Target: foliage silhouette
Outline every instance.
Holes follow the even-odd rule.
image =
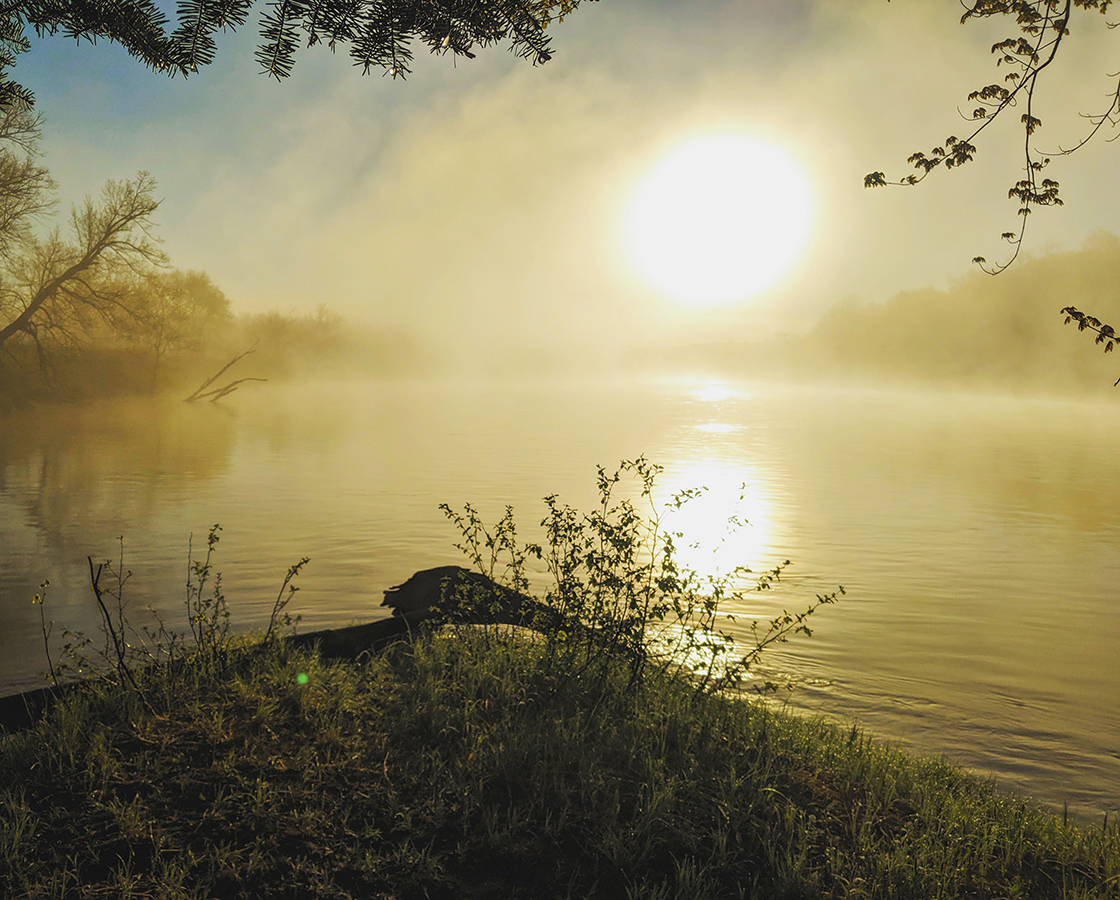
[[[1010,70],[1001,83],[985,85],[969,93],[968,101],[974,105],[970,121],[977,124],[964,139],[953,135],[927,153],[917,150],[907,161],[918,172],[890,182],[881,170],[865,175],[864,187],[918,184],[939,167],[952,170],[972,161],[978,149],[974,142],[991,123],[1022,102],[1025,108],[1019,119],[1024,133],[1024,175],[1011,186],[1007,196],[1019,203],[1017,214],[1023,219],[1018,232],[1006,231],[1000,237],[1014,248],[1009,260],[991,265],[980,255],[972,261],[988,274],[998,274],[1012,264],[1020,252],[1028,218],[1034,207],[1062,205],[1057,181],[1041,176],[1053,157],[1071,155],[1095,137],[1105,124],[1120,125],[1120,74],[1109,76],[1115,80],[1107,110],[1086,114],[1092,128],[1073,145],[1046,152],[1039,151],[1031,141],[1043,123],[1035,111],[1035,93],[1041,76],[1053,63],[1070,32],[1069,24],[1075,15],[1083,22],[1090,11],[1106,15],[1112,0],[965,0],[961,24],[977,19],[1004,17],[1012,19],[1020,32],[992,45],[997,67],[1006,65]]]
[[[1118,339],[1117,333],[1113,327],[1103,323],[1095,317],[1079,311],[1076,307],[1068,306],[1059,311],[1065,316],[1065,325],[1076,320],[1079,331],[1089,330],[1096,333],[1095,344],[1103,345],[1103,353],[1112,352]],[[1114,386],[1120,386],[1120,377],[1114,382]]]
[[[75,355],[94,345],[108,349],[133,339],[152,321],[144,305],[146,283],[167,261],[152,233],[152,217],[159,205],[152,176],[143,171],[132,181],[107,182],[98,201],[88,198],[71,211],[68,239],[57,227],[43,234],[34,227],[53,207],[53,184],[46,169],[37,164],[38,121],[19,111],[0,110],[0,368],[0,406],[13,405],[30,392],[25,374],[5,373],[3,368],[36,369],[46,384],[60,388],[59,357]],[[157,360],[168,348],[165,344],[156,351]]]
[[[572,680],[590,678],[605,686],[608,674],[621,657],[629,665],[631,688],[640,685],[649,671],[686,677],[698,692],[709,693],[737,687],[748,677],[766,650],[796,634],[811,635],[809,619],[819,607],[837,602],[845,589],[816,597],[803,613],[781,612],[760,632],[758,620],[752,620],[750,644],[741,648],[721,626],[736,617],[723,609],[727,601],[744,602],[746,590],[735,587],[752,573],[742,566],[727,574],[702,575],[677,563],[676,545],[684,534],[667,529],[666,515],[699,496],[704,489],[689,489],[676,493],[661,507],[655,499],[655,483],[663,468],[641,457],[621,463],[614,472],[597,467],[598,507],[583,514],[550,495],[546,497],[545,544],[519,544],[511,506],[493,527],[485,526],[474,507],[467,503],[461,515],[443,503],[441,509],[463,537],[456,546],[500,591],[466,580],[446,584],[440,612],[444,623],[481,622],[508,614],[509,592],[523,596],[530,586],[525,564],[532,558],[542,562],[552,582],[540,600],[526,597],[520,612],[525,625],[543,633],[548,664]],[[754,580],[751,592],[769,591],[789,564],[788,560]],[[616,497],[627,478],[635,485],[642,509],[628,497]],[[768,681],[760,690],[771,691],[779,686]]]
[[[333,52],[341,45],[364,74],[376,68],[393,78],[406,76],[413,59],[412,42],[422,43],[433,53],[473,59],[475,49],[507,41],[517,55],[540,65],[550,59],[552,52],[546,30],[551,21],[564,19],[582,0],[483,0],[476,2],[409,0],[355,0],[346,4],[327,0],[287,0],[265,3],[254,0],[179,0],[174,30],[156,0],[126,0],[120,3],[98,4],[60,0],[18,0],[0,10],[0,107],[28,108],[34,103],[33,93],[7,76],[20,54],[30,49],[29,29],[39,37],[61,33],[78,41],[112,40],[152,71],[188,76],[214,61],[216,49],[215,34],[243,27],[256,7],[261,9],[259,46],[254,54],[262,72],[279,80],[290,75],[299,46],[325,45]]]

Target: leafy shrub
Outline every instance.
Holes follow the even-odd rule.
[[[488,589],[472,579],[446,585],[439,615],[445,623],[503,621],[528,625],[543,634],[548,662],[569,677],[594,677],[604,684],[609,666],[621,656],[629,663],[631,688],[651,669],[693,679],[697,692],[716,692],[736,685],[748,675],[766,649],[798,633],[810,635],[809,619],[820,606],[837,602],[845,589],[818,596],[801,614],[784,611],[762,630],[753,622],[750,643],[744,648],[719,626],[734,615],[724,612],[725,602],[744,600],[745,590],[735,587],[751,570],[740,566],[727,575],[702,575],[677,563],[676,544],[684,535],[666,528],[665,515],[701,495],[703,488],[677,492],[661,507],[654,498],[655,483],[663,468],[643,458],[622,462],[612,474],[598,466],[598,506],[584,514],[551,496],[544,498],[547,514],[541,522],[546,543],[518,543],[512,506],[493,527],[487,527],[469,502],[460,513],[441,503],[442,511],[461,533],[457,546],[493,587]],[[551,581],[542,598],[530,598],[526,564],[531,558],[543,562]],[[750,591],[768,591],[789,564],[789,560],[755,579]],[[618,498],[621,483],[635,481],[641,507],[628,497]],[[511,609],[510,592],[522,600]]]

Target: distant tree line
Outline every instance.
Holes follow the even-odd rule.
[[[912,386],[1068,393],[1108,392],[1117,375],[1115,354],[1088,353],[1085,336],[1061,325],[1065,315],[1056,299],[1075,304],[1089,298],[1104,318],[1120,320],[1120,237],[1100,231],[1079,250],[1026,257],[996,280],[975,272],[959,278],[945,290],[930,288],[902,292],[880,304],[852,298],[831,305],[805,334],[781,334],[764,341],[715,343],[682,348],[658,348],[635,360],[636,364],[672,365],[684,370],[763,378],[864,383],[877,387]]]
[[[42,122],[25,111],[0,112],[0,411],[36,401],[177,389],[225,356],[253,346],[255,372],[263,377],[308,374],[323,366],[358,365],[369,374],[406,364],[410,348],[406,341],[346,327],[342,317],[322,306],[311,315],[271,313],[236,317],[229,299],[205,273],[173,270],[152,231],[152,215],[158,207],[153,177],[141,171],[134,180],[107,183],[98,200],[88,199],[73,209],[65,229],[55,221],[54,183],[36,155]]]
[[[790,365],[804,371],[865,380],[886,386],[897,383],[1029,391],[1093,393],[1109,390],[1115,378],[1113,358],[1086,352],[1086,341],[1072,329],[1062,327],[1063,317],[1056,299],[1068,302],[1091,298],[1092,305],[1111,317],[1120,311],[1120,285],[1114,277],[1120,265],[1120,237],[1099,231],[1079,250],[1026,257],[996,280],[976,272],[959,278],[945,290],[929,288],[899,293],[881,305],[849,300],[831,307],[806,336],[777,342]]]

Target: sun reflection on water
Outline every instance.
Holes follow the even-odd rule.
[[[720,402],[740,395],[725,382],[713,379],[692,391],[692,395],[695,399],[705,402]]]
[[[758,568],[765,565],[773,554],[771,543],[771,510],[754,467],[747,462],[708,456],[679,462],[666,467],[661,486],[667,497],[687,490],[702,489],[700,495],[684,502],[680,508],[666,511],[664,524],[668,531],[682,535],[675,539],[678,565],[695,571],[701,578],[730,576],[737,567]]]
[[[742,426],[724,423],[707,423],[694,426],[696,430],[710,434],[729,434],[742,431]]]

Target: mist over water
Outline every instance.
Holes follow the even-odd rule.
[[[29,600],[45,577],[51,581],[45,610],[57,625],[98,634],[87,582],[86,557],[116,559],[122,535],[130,611],[142,622],[146,604],[181,628],[188,538],[197,551],[214,522],[223,525],[215,561],[237,627],[263,626],[288,565],[309,555],[292,608],[307,630],[380,617],[381,592],[423,567],[464,561],[452,545],[457,537],[436,506],[471,502],[491,522],[511,503],[524,540],[538,540],[545,494],[586,510],[595,501],[595,467],[643,454],[664,466],[660,499],[688,486],[710,489],[678,522],[698,548],[683,547],[684,561],[700,569],[747,564],[757,571],[793,559],[780,590],[734,611],[748,617],[795,609],[843,583],[848,598],[818,614],[813,638],[772,654],[763,674],[789,676],[799,685],[789,700],[795,708],[856,719],[874,732],[996,775],[1003,785],[1088,816],[1118,807],[1120,778],[1120,624],[1111,602],[1120,569],[1120,477],[1112,464],[1120,423],[1110,404],[954,394],[761,385],[729,380],[501,382],[402,381],[265,384],[216,406],[157,400],[108,401],[79,408],[44,408],[0,429],[0,685],[7,691],[37,685],[44,667],[38,610]],[[751,523],[729,534],[724,525],[731,514]]]
[[[745,329],[725,328],[717,339],[692,342],[678,338],[634,353],[654,372],[670,367],[741,377],[866,385],[1048,395],[1108,396],[1120,370],[1116,355],[1104,353],[1107,343],[1094,344],[1094,332],[1079,333],[1075,324],[1064,324],[1064,307],[1074,306],[1106,323],[1120,323],[1120,287],[1114,275],[1120,265],[1120,237],[1099,230],[1077,251],[1030,254],[997,278],[975,271],[960,275],[945,289],[928,288],[900,292],[881,303],[866,302],[857,296],[837,297],[821,316],[775,336],[751,336]]]

